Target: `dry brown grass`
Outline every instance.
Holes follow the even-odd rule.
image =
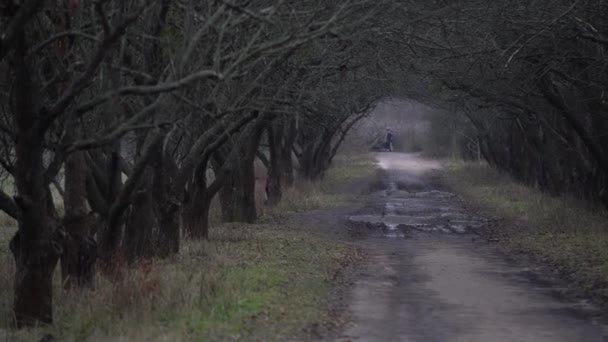
[[[451,163],[445,173],[445,179],[449,186],[475,206],[480,208],[486,215],[506,219],[507,223],[500,226],[502,230],[492,232],[501,238],[506,246],[513,251],[526,253],[554,266],[566,275],[579,287],[603,302],[608,302],[608,213],[603,209],[595,207],[581,201],[566,197],[552,197],[537,190],[517,183],[507,175],[499,172],[482,163]]]

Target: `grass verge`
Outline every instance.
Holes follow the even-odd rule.
[[[376,162],[372,154],[337,155],[332,165],[321,182],[298,181],[295,187],[284,191],[281,203],[276,208],[264,208],[262,216],[270,220],[289,213],[308,211],[323,208],[333,208],[357,202],[363,198],[362,194],[367,190],[358,180],[369,180],[377,170]]]
[[[555,268],[571,282],[576,290],[580,290],[602,304],[608,304],[608,214],[605,210],[593,207],[581,201],[565,197],[552,197],[535,189],[519,184],[510,177],[491,168],[485,164],[461,163],[451,163],[446,168],[443,177],[448,186],[464,198],[467,203],[480,210],[486,215],[500,219],[483,232],[501,240],[500,241],[509,251],[527,254]]]
[[[248,340],[280,340],[296,338],[306,333],[304,329],[316,326],[326,320],[325,304],[332,279],[344,262],[357,257],[357,251],[347,246],[312,238],[283,225],[223,225],[212,230],[209,243],[186,242],[178,256],[168,260],[146,261],[124,270],[121,280],[112,282],[98,275],[95,290],[67,294],[60,292],[59,273],[56,272],[55,325],[21,332],[2,331],[7,340],[24,341],[37,340],[48,333],[57,339],[71,341],[144,340],[148,341],[219,340],[243,339]],[[2,304],[8,304],[9,293],[3,293],[10,287],[3,287]],[[9,320],[4,311],[3,323]]]
[[[333,284],[338,281],[344,269],[360,258],[355,248],[333,241],[324,240],[309,233],[307,228],[288,223],[276,217],[287,213],[335,206],[353,201],[356,197],[345,192],[354,179],[372,174],[375,168],[371,155],[338,159],[323,182],[302,184],[286,193],[285,203],[274,210],[275,219],[267,220],[265,224],[219,224],[212,227],[209,241],[203,242],[185,241],[178,256],[165,260],[147,260],[122,270],[122,277],[110,280],[98,275],[94,290],[66,293],[61,290],[59,266],[55,273],[55,325],[17,332],[7,329],[12,295],[13,260],[8,250],[8,241],[15,231],[10,229],[0,230],[0,340],[34,341],[50,333],[56,340],[77,341],[110,341],[143,340],[147,341],[290,340],[309,337],[331,320],[328,303]]]

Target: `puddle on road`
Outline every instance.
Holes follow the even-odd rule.
[[[347,219],[357,231],[357,235],[365,235],[373,237],[398,238],[411,238],[415,232],[450,234],[466,234],[482,226],[487,220],[469,215],[454,203],[454,194],[439,190],[429,189],[430,186],[421,187],[421,192],[411,192],[400,189],[409,187],[399,182],[386,182],[384,190],[376,192],[370,196],[370,202],[361,212],[366,214],[353,215]]]

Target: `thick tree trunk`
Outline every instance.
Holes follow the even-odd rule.
[[[228,178],[221,190],[219,196],[222,209],[222,217],[225,222],[244,222],[253,223],[257,218],[257,212],[255,198],[255,171],[253,161],[249,162],[242,160],[237,163],[234,167],[232,173]]]
[[[42,323],[52,324],[53,320],[52,289],[52,276],[61,252],[61,246],[63,242],[63,237],[57,229],[52,236],[45,232],[44,242],[39,241],[37,245],[33,244],[28,233],[33,231],[29,225],[33,220],[25,220],[29,223],[20,223],[18,232],[11,241],[10,246],[16,262],[15,287],[13,309],[14,323],[17,328],[33,326]],[[32,213],[32,210],[26,208],[32,203],[23,205],[24,213]],[[49,231],[52,229],[44,229]]]
[[[66,233],[66,237],[61,258],[62,281],[65,289],[76,287],[92,285],[94,277],[94,269],[97,253],[97,245],[92,236],[90,226],[94,223],[89,221],[87,201],[87,192],[86,188],[87,168],[84,152],[76,151],[68,156],[65,163],[65,189],[64,202],[65,208],[64,225]],[[80,130],[77,120],[71,119],[66,129],[70,140],[74,140],[80,137]]]
[[[245,222],[252,223],[257,220],[257,214],[255,196],[255,176],[254,161],[264,128],[270,118],[266,115],[257,119],[243,134],[234,147],[238,152],[238,158],[232,162],[229,156],[226,162],[232,163],[231,170],[232,170],[220,192],[220,201],[222,208],[223,219],[227,222]]]
[[[18,231],[11,241],[10,246],[16,262],[16,269],[14,291],[13,315],[16,327],[32,326],[38,323],[52,323],[52,275],[62,250],[63,236],[61,231],[49,214],[49,199],[44,177],[42,136],[44,132],[40,127],[35,98],[36,90],[31,77],[34,71],[30,68],[26,35],[22,32],[17,40],[15,52],[11,64],[18,82],[13,90],[15,99],[14,115],[16,131],[16,168],[15,177],[18,195],[15,199],[19,209]]]
[[[139,191],[135,193],[128,216],[125,228],[125,239],[123,249],[128,261],[131,263],[139,259],[153,257],[153,232],[155,225],[155,217],[152,194],[150,188],[152,185],[152,179],[151,170],[149,169],[143,177],[142,186]]]
[[[177,199],[173,197],[172,181],[175,170],[164,154],[162,140],[155,139],[164,135],[156,132],[149,135],[145,135],[141,145],[149,140],[151,151],[150,163],[145,168],[141,183],[135,195],[135,201],[131,204],[131,208],[125,231],[125,242],[127,249],[126,253],[130,261],[140,258],[155,256],[165,257],[178,252],[179,248],[179,220]],[[157,83],[162,72],[162,67],[165,63],[166,55],[162,53],[162,31],[172,4],[171,0],[162,0],[159,7],[154,8],[155,13],[149,17],[150,20],[144,23],[151,37],[157,38],[146,40],[143,45],[144,52],[143,64],[148,73],[153,76],[151,80],[138,80],[138,82],[152,84]],[[150,106],[150,99],[146,99],[146,104]]]
[[[188,237],[195,240],[206,239],[208,238],[209,223],[209,212],[211,200],[204,191],[194,190],[194,192],[186,203],[182,212],[182,219],[184,230]]]
[[[209,212],[211,201],[214,194],[207,190],[207,161],[204,161],[197,166],[191,181],[187,195],[183,205],[182,214],[182,223],[186,234],[189,238],[197,240],[208,238],[209,220]]]
[[[162,140],[158,140],[156,136],[151,136],[149,140],[151,157],[144,173],[130,210],[125,231],[125,251],[129,261],[132,262],[140,258],[157,257],[166,257],[179,252],[179,205],[174,195],[173,180],[176,172],[175,168],[164,154]]]
[[[46,213],[46,196],[43,189],[42,158],[42,148],[35,143],[31,144],[24,140],[37,141],[33,136],[21,135],[17,148],[17,184],[19,196],[15,199],[20,209],[19,230],[11,241],[10,247],[16,262],[16,272],[15,276],[13,313],[17,327],[31,326],[41,323],[52,323],[52,275],[62,250],[63,240],[63,235],[60,229]]]
[[[94,269],[97,253],[97,246],[95,241],[92,237],[90,227],[93,223],[89,221],[86,191],[86,178],[87,172],[83,152],[76,152],[68,156],[65,165],[65,210],[64,225],[66,232],[66,237],[64,247],[64,252],[61,258],[62,281],[65,289],[69,289],[78,286],[91,286],[94,278]]]
[[[312,181],[318,181],[322,179],[328,165],[328,159],[330,155],[329,146],[325,140],[320,141],[320,142],[309,145],[298,159],[300,164],[299,173],[300,178]]]
[[[130,263],[142,258],[148,258],[153,256],[154,247],[153,243],[154,239],[153,233],[158,230],[153,191],[155,176],[155,169],[160,162],[161,156],[162,145],[160,140],[156,140],[153,136],[149,135],[140,138],[138,141],[138,158],[142,160],[145,158],[144,153],[149,153],[150,156],[143,167],[144,169],[139,182],[139,186],[135,189],[132,196],[133,200],[130,205],[125,224],[124,242],[123,251]]]
[[[177,168],[163,150],[163,158],[155,166],[154,173],[153,196],[156,209],[155,212],[158,216],[157,221],[159,226],[156,242],[156,255],[164,258],[179,252],[180,236],[179,211],[179,205],[176,197],[174,194],[173,181],[177,172]]]
[[[133,198],[140,201],[138,205],[143,206],[149,211],[153,211],[150,205],[142,203],[146,201],[143,197],[150,196],[149,191],[144,191],[150,188],[153,182],[153,171],[150,165],[153,158],[157,158],[158,154],[162,147],[163,136],[159,134],[151,137],[149,144],[141,151],[137,161],[128,180],[122,188],[118,196],[112,204],[108,211],[106,228],[101,239],[102,255],[106,266],[111,266],[114,262],[113,258],[117,256],[122,241],[127,239],[125,232],[124,240],[122,232],[123,223],[126,213],[129,221],[128,209],[133,210]],[[125,231],[131,234],[139,234],[126,228]],[[130,222],[136,222],[141,219],[136,218]],[[152,203],[151,199],[148,203]]]

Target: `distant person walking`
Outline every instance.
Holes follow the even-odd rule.
[[[393,150],[393,134],[390,128],[388,128],[386,129],[385,142],[385,149],[390,152],[394,151]]]

